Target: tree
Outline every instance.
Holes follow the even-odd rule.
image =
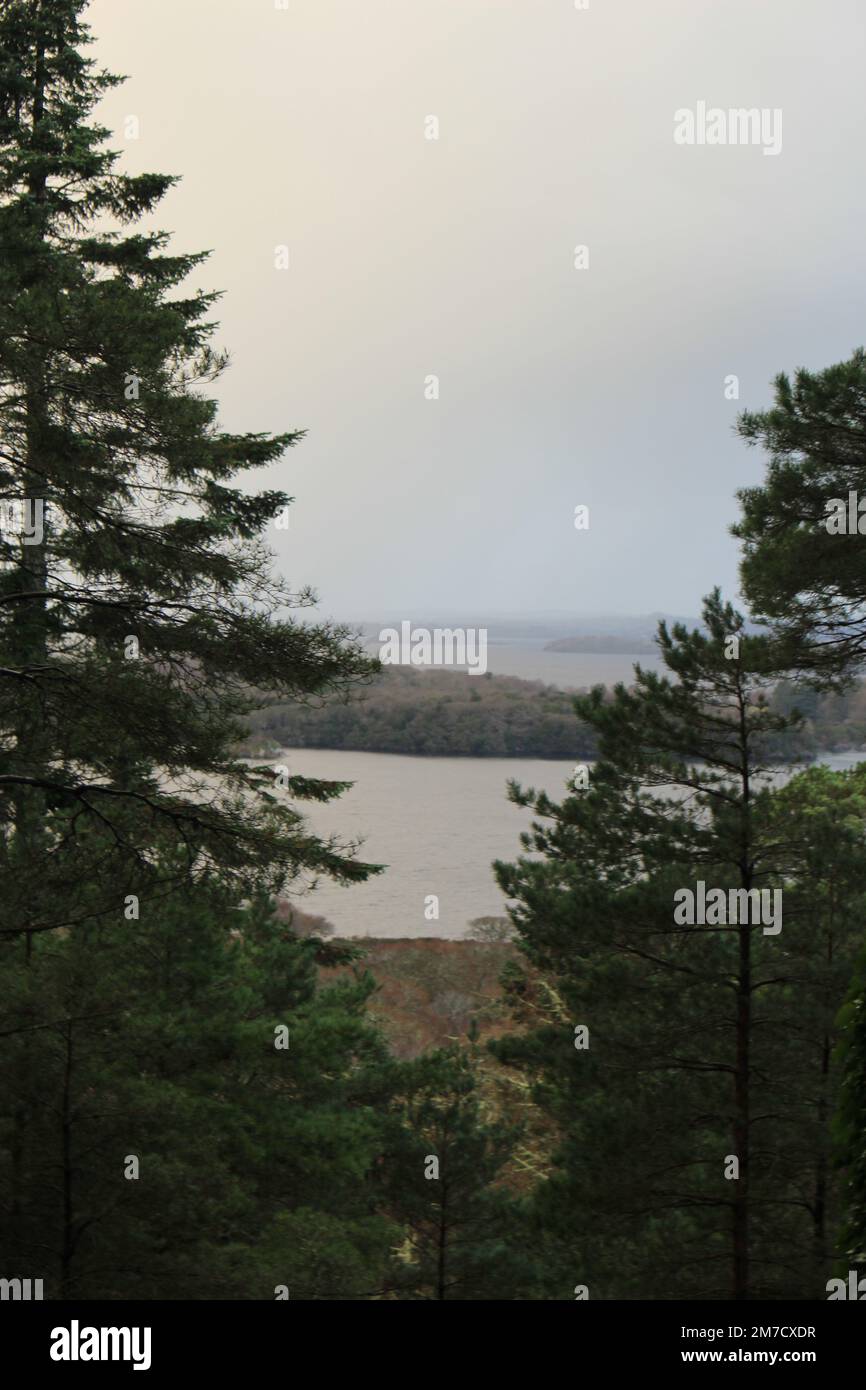
[[[792,381],[782,373],[775,381],[775,405],[768,411],[744,414],[739,431],[748,442],[761,445],[770,454],[764,484],[741,491],[742,518],[733,531],[743,542],[742,576],[747,597],[790,650],[789,662],[816,685],[843,686],[862,667],[866,650],[866,354],[861,347],[847,360],[815,373],[800,368]],[[845,1173],[847,1221],[844,1242],[849,1262],[862,1261],[866,1247],[866,1187],[863,1162],[866,1111],[862,1078],[864,975],[862,959],[852,981],[842,1020],[845,1036],[839,1052],[844,1070],[840,1106],[834,1123],[840,1161]]]
[[[514,940],[514,928],[509,918],[492,915],[485,915],[471,919],[464,933],[464,939],[490,943],[505,943]]]
[[[863,833],[856,798],[846,808],[856,832],[835,842],[831,814],[812,805],[822,787],[786,791],[784,815],[770,782],[773,743],[797,717],[774,712],[766,698],[780,652],[770,637],[746,634],[743,619],[715,593],[704,604],[704,632],[660,625],[659,644],[667,675],[636,670],[635,685],[578,699],[576,712],[596,730],[602,755],[586,789],[577,789],[560,804],[515,786],[511,797],[541,817],[523,843],[534,854],[495,867],[528,959],[553,978],[561,1007],[533,1032],[494,1044],[497,1055],[537,1076],[537,1097],[561,1129],[556,1172],[540,1189],[537,1207],[547,1234],[552,1283],[562,1298],[575,1283],[602,1297],[758,1298],[815,1296],[817,1271],[828,1259],[818,1201],[827,1144],[822,1137],[827,1029],[842,992],[846,954],[828,964],[827,914],[815,889],[823,853],[836,842],[846,853]],[[784,916],[773,922],[755,912],[762,892],[783,894]],[[836,912],[836,935],[858,915]],[[700,891],[714,908],[697,914]]]
[[[783,373],[775,379],[775,405],[767,411],[743,413],[738,432],[748,443],[761,445],[770,455],[764,484],[740,491],[741,519],[733,529],[743,542],[742,578],[745,593],[755,613],[770,620],[778,637],[788,644],[790,665],[819,676],[831,677],[861,664],[866,654],[866,414],[866,351],[858,348],[849,360],[815,373],[799,368],[792,381]],[[849,524],[849,495],[854,494],[853,531]]]
[[[334,844],[309,835],[288,799],[331,798],[345,786],[247,768],[232,753],[259,688],[295,699],[344,685],[376,669],[338,626],[304,624],[289,611],[310,605],[313,595],[272,577],[262,532],[292,500],[284,492],[244,490],[243,474],[279,459],[304,433],[233,434],[218,428],[216,403],[206,393],[228,361],[212,344],[214,294],[181,289],[202,254],[169,254],[165,233],[129,227],[152,213],[174,178],[153,174],[124,176],[105,142],[110,132],[89,120],[96,102],[119,81],[86,59],[85,0],[9,0],[0,11],[0,495],[5,503],[0,559],[0,863],[4,878],[0,931],[27,937],[97,915],[119,922],[129,895],[152,901],[218,866],[239,897],[265,888],[274,892],[303,871],[357,880],[369,871]],[[183,854],[154,856],[153,845],[169,836]]]
[[[866,951],[858,962],[849,994],[840,1017],[842,1036],[838,1049],[838,1057],[842,1070],[841,1092],[838,1110],[834,1117],[835,1157],[844,1178],[844,1197],[845,1219],[841,1243],[845,1258],[845,1268],[861,1269],[866,1263],[866,1133]]]
[[[318,942],[298,938],[274,916],[273,903],[261,898],[239,913],[227,892],[212,882],[208,891],[176,892],[145,927],[85,923],[70,932],[36,936],[28,965],[11,939],[0,944],[0,1030],[5,1054],[0,1080],[0,1241],[5,1277],[31,1269],[44,1280],[46,1297],[83,1299],[186,1298],[272,1299],[283,1285],[293,1300],[373,1297],[381,1287],[395,1231],[382,1212],[372,1177],[384,1143],[390,1072],[384,1043],[364,1012],[373,983],[365,977],[317,986]]]
[[[866,906],[866,764],[843,773],[820,766],[812,767],[776,790],[767,803],[766,835],[775,842],[784,896],[785,922],[779,971],[785,975],[774,988],[775,1007],[764,1009],[762,1029],[777,1033],[782,1061],[769,1088],[776,1117],[774,1135],[775,1175],[783,1178],[796,1224],[789,1236],[797,1264],[803,1272],[803,1286],[819,1297],[842,1248],[842,1183],[832,1164],[831,1120],[840,1102],[841,1070],[837,1053],[843,1025],[839,1013],[862,945]],[[811,1260],[798,1221],[801,1213],[807,1218]]]
[[[418,1300],[505,1300],[522,1296],[531,1275],[522,1251],[520,1205],[500,1182],[517,1137],[516,1129],[484,1114],[471,1055],[454,1045],[402,1065],[397,1083],[397,1121],[385,1151],[381,1169],[389,1213],[407,1233],[393,1260],[389,1288],[397,1297]]]

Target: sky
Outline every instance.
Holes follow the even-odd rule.
[[[866,341],[866,179],[864,175],[866,8],[860,0],[570,0],[286,0],[93,0],[88,11],[98,62],[130,77],[99,108],[126,170],[182,174],[151,224],[175,233],[174,250],[213,249],[194,283],[222,290],[217,339],[233,360],[217,389],[227,430],[307,429],[305,441],[256,478],[295,497],[288,530],[271,534],[279,568],[295,586],[313,585],[324,613],[355,621],[387,615],[694,612],[712,585],[737,593],[736,489],[761,480],[762,456],[735,435],[737,412],[768,406],[776,373],[838,362]],[[764,112],[763,131],[727,119],[738,108]]]

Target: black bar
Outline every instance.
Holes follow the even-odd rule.
[[[130,1336],[117,1338],[117,1350],[150,1362],[136,1377],[183,1373],[245,1378],[282,1374],[287,1384],[333,1374],[335,1365],[346,1365],[357,1375],[389,1364],[406,1379],[417,1373],[427,1381],[438,1360],[454,1372],[458,1336],[465,1355],[491,1369],[500,1355],[540,1357],[547,1366],[553,1354],[565,1356],[575,1375],[592,1370],[657,1372],[708,1365],[804,1366],[825,1374],[855,1364],[862,1353],[866,1320],[860,1310],[834,1302],[760,1303],[576,1302],[575,1306],[463,1302],[455,1322],[437,1323],[416,1304],[412,1310],[379,1304],[359,1310],[330,1302],[285,1302],[4,1303],[0,1308],[3,1365],[60,1376],[134,1373],[132,1360],[52,1360],[51,1350],[89,1352],[93,1346],[111,1356],[112,1337],[97,1341],[87,1329],[124,1329]],[[398,1350],[404,1333],[411,1331],[420,1360],[413,1367]],[[143,1329],[150,1329],[149,1348]],[[520,1340],[531,1332],[532,1343]]]

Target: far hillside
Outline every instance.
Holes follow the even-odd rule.
[[[507,676],[391,666],[345,701],[331,701],[318,705],[280,704],[259,712],[253,720],[253,733],[243,747],[251,756],[266,755],[281,747],[315,747],[437,756],[498,757],[567,759],[592,757],[596,747],[588,730],[575,719],[571,694],[541,683]]]
[[[469,1039],[483,1042],[508,1030],[509,1014],[502,986],[502,974],[507,963],[517,957],[516,947],[506,942],[420,938],[390,939],[366,938],[356,943],[361,953],[360,962],[351,966],[326,967],[328,978],[342,974],[352,975],[358,966],[371,972],[378,988],[371,1002],[371,1011],[385,1031],[393,1054],[404,1060],[435,1048]]]
[[[492,757],[538,759],[591,759],[597,750],[590,730],[575,718],[571,693],[543,683],[510,676],[391,666],[345,700],[331,699],[316,704],[275,704],[251,716],[252,733],[239,748],[242,755],[268,757],[281,748],[326,748],[427,756]],[[773,752],[781,759],[809,758],[819,752],[862,748],[866,743],[866,686],[860,682],[844,694],[822,694],[783,682],[774,693],[772,703],[785,711],[796,705],[804,714],[803,728],[786,733]]]
[[[556,639],[546,643],[544,650],[556,652],[597,654],[601,655],[620,654],[640,656],[657,653],[657,646],[653,640],[630,637],[624,637],[608,634],[585,634]]]

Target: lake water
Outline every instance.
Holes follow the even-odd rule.
[[[578,689],[598,684],[613,685],[619,682],[630,683],[633,679],[634,666],[637,661],[647,670],[662,670],[663,664],[655,651],[645,655],[590,653],[571,653],[544,650],[549,638],[534,639],[522,637],[518,639],[490,638],[487,645],[487,669],[494,674],[518,677],[525,680],[540,681],[565,689]],[[367,642],[367,648],[371,655],[378,656],[380,648],[377,642]],[[455,670],[467,669],[459,666]]]
[[[361,858],[389,865],[386,872],[363,883],[343,888],[323,880],[315,891],[297,901],[304,910],[324,915],[334,925],[336,935],[390,937],[432,936],[461,937],[470,919],[483,915],[504,915],[504,903],[489,866],[494,859],[513,859],[520,852],[519,833],[530,825],[531,814],[506,800],[506,780],[545,790],[559,800],[575,762],[510,759],[430,758],[347,751],[306,749],[285,751],[280,757],[294,775],[354,781],[356,785],[337,802],[308,808],[309,824],[320,834],[336,833],[343,839],[365,838]],[[827,755],[824,761],[833,768],[851,767],[863,754]],[[439,900],[439,921],[424,920],[425,897],[435,894]]]
[[[664,664],[655,652],[643,655],[591,653],[570,653],[545,650],[546,639],[533,640],[522,638],[513,640],[490,640],[487,649],[487,667],[493,673],[541,681],[563,688],[580,688],[598,684],[613,685],[618,682],[631,683],[636,661],[648,670],[661,670]]]

